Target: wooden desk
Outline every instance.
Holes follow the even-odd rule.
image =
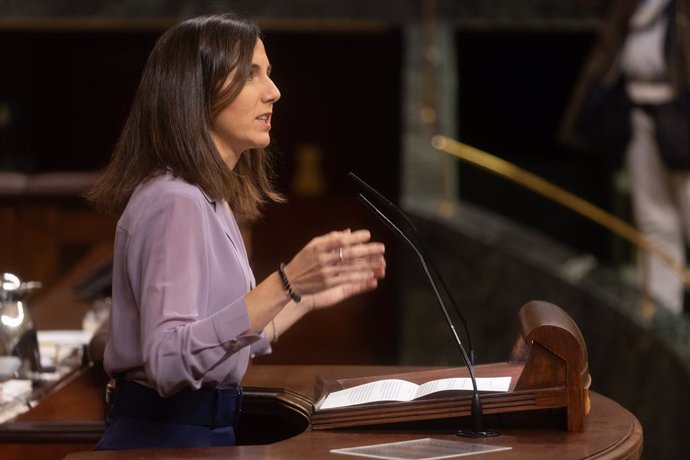
[[[482,455],[481,459],[583,459],[640,458],[643,438],[641,425],[632,414],[612,400],[595,393],[591,394],[592,409],[584,433],[568,433],[562,426],[562,416],[543,414],[538,418],[527,416],[487,417],[486,424],[501,431],[501,436],[484,440],[471,440],[455,436],[455,431],[465,421],[449,420],[369,428],[310,431],[302,405],[314,396],[313,384],[316,375],[328,378],[362,377],[428,369],[416,367],[346,366],[303,366],[255,365],[250,368],[244,381],[247,389],[246,410],[242,424],[254,426],[253,433],[239,434],[247,442],[266,442],[254,436],[258,433],[284,430],[286,425],[293,425],[299,432],[294,436],[265,445],[246,445],[224,448],[95,452],[88,450],[94,445],[102,430],[103,405],[101,399],[103,378],[101,369],[92,368],[74,378],[36,407],[15,421],[1,426],[0,440],[4,458],[62,458],[70,449],[78,451],[67,455],[66,460],[155,459],[218,459],[222,458],[267,459],[344,458],[330,453],[330,449],[416,439],[427,437],[509,446],[512,450]],[[277,433],[278,438],[295,433]]]

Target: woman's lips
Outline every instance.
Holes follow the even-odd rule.
[[[271,115],[270,113],[266,113],[255,118],[267,127],[270,128],[271,126],[270,119],[271,121]]]

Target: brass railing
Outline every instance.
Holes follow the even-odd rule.
[[[432,146],[436,149],[447,153],[467,162],[510,180],[547,198],[583,216],[625,239],[643,251],[648,253],[669,267],[685,284],[690,284],[690,271],[662,248],[652,243],[639,232],[635,227],[581,198],[549,182],[542,178],[511,163],[488,153],[444,136],[438,135],[432,138]]]

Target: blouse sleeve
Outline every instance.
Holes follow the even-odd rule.
[[[140,310],[140,333],[144,366],[147,377],[161,395],[170,395],[185,387],[199,388],[211,373],[221,376],[214,379],[222,382],[222,376],[230,374],[237,363],[237,352],[261,339],[259,335],[248,333],[249,321],[245,299],[246,288],[244,278],[228,276],[224,288],[233,294],[226,304],[218,306],[210,305],[214,292],[213,279],[224,275],[212,272],[214,252],[208,231],[211,225],[209,214],[203,208],[206,204],[183,194],[164,194],[152,202],[145,216],[135,227],[139,230],[129,235],[126,253],[126,267],[132,287],[132,291]],[[239,270],[228,270],[229,274]]]

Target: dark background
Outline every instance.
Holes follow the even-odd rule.
[[[266,47],[282,97],[275,107],[272,136],[279,169],[278,186],[288,199],[288,204],[267,206],[264,218],[251,226],[249,246],[256,278],[261,280],[316,235],[341,228],[371,228],[375,238],[388,244],[389,277],[375,293],[350,300],[345,310],[352,321],[343,321],[341,310],[319,312],[300,324],[283,339],[288,343],[265,360],[333,361],[395,363],[397,332],[394,292],[398,247],[392,236],[356,200],[356,190],[345,175],[353,170],[394,201],[398,198],[402,134],[404,37],[402,27],[381,24],[368,28],[307,30],[264,27]],[[162,30],[101,30],[6,30],[0,33],[0,100],[11,107],[11,121],[2,133],[0,163],[3,169],[33,174],[52,171],[97,170],[105,165],[125,118],[147,55]],[[596,158],[570,153],[555,141],[555,129],[594,32],[477,29],[457,32],[459,139],[504,158],[606,208],[611,208],[610,174]],[[459,164],[459,198],[495,211],[586,252],[610,259],[610,238],[603,229],[518,186],[465,164]],[[322,192],[305,197],[293,188],[297,173],[296,152],[306,144],[319,147]],[[355,346],[342,348],[355,328],[363,340]],[[304,335],[320,334],[316,351]]]

